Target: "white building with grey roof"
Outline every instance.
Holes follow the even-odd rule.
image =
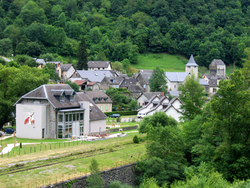
[[[88,70],[112,70],[110,61],[88,61],[87,66],[88,64]]]
[[[84,92],[75,92],[68,84],[50,84],[48,85],[43,85],[24,95],[15,103],[16,109],[16,125],[17,137],[22,138],[38,139],[49,138],[71,138],[72,136],[77,137],[93,134],[106,131],[106,116]]]

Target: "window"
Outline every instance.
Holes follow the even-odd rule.
[[[108,111],[108,105],[106,105],[106,111]]]
[[[82,113],[80,113],[80,120],[83,120],[84,118],[84,114]]]
[[[101,111],[103,111],[103,106],[100,106]]]
[[[59,114],[58,119],[59,122],[63,122],[63,115],[61,114]]]
[[[64,102],[64,95],[61,95],[60,98],[60,102]]]
[[[70,95],[70,101],[73,102],[74,102],[74,94]]]

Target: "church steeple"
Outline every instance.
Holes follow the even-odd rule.
[[[195,75],[196,78],[198,78],[198,65],[195,61],[193,55],[191,54],[190,58],[187,64],[186,65],[186,72],[188,72]]]

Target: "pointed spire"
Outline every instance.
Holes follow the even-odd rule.
[[[193,54],[191,54],[190,58],[187,64],[185,65],[188,66],[198,66],[198,63],[197,65],[194,59]]]

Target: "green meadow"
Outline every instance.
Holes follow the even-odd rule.
[[[153,70],[154,68],[158,66],[160,68],[164,70],[164,72],[184,72],[185,70],[185,65],[188,61],[189,60],[184,57],[185,56],[166,54],[168,53],[147,53],[143,54],[139,54],[138,59],[138,64],[132,66],[138,69],[149,69]]]

